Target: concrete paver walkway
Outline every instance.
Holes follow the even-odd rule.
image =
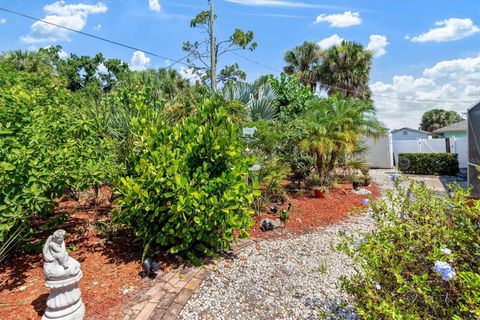
[[[140,301],[138,301],[126,311],[123,320],[173,320],[177,318],[186,303],[211,270],[211,265],[204,267],[195,267],[172,271],[163,275],[160,279],[155,279],[155,284],[144,296]],[[231,251],[234,253],[254,243],[254,239],[243,239],[232,245]]]

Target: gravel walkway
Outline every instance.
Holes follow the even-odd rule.
[[[235,259],[221,260],[216,271],[211,273],[184,307],[178,319],[192,320],[197,319],[207,320],[212,319],[318,319],[322,310],[337,309],[340,301],[346,299],[336,287],[340,275],[350,275],[353,271],[351,263],[347,257],[332,250],[331,245],[339,241],[338,230],[353,234],[371,229],[373,224],[369,215],[355,216],[343,223],[320,229],[313,233],[286,239],[260,241],[240,251]],[[351,313],[346,319],[357,319]]]

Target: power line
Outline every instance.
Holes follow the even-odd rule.
[[[99,40],[112,44],[133,50],[137,51],[141,51],[149,55],[163,59],[173,61],[166,69],[172,68],[176,64],[182,64],[187,66],[189,65],[183,62],[189,55],[186,56],[180,59],[174,59],[160,55],[150,51],[142,49],[112,40],[74,29],[57,24],[41,19],[19,12],[4,8],[0,6],[0,10],[16,15],[33,20],[44,23],[67,30],[76,33]]]
[[[102,41],[129,49],[143,52],[152,56],[167,60],[174,61],[166,68],[168,69],[177,64],[189,65],[183,61],[191,55],[189,54],[180,59],[174,59],[157,54],[153,52],[112,40],[74,29],[57,24],[41,19],[19,12],[0,7],[0,10],[16,15],[33,20],[51,25],[60,28],[76,33]],[[463,103],[471,103],[476,102],[469,100],[445,100],[423,99],[419,99],[403,97],[396,97],[376,94],[372,93],[373,96],[383,98],[403,100],[407,101],[428,102]],[[233,50],[232,52],[237,56],[245,60],[249,61],[266,69],[277,72],[282,73],[283,71],[268,66],[253,59],[243,56]],[[338,87],[321,83],[319,83],[321,86],[336,90],[340,90],[353,93],[356,93],[356,91]]]
[[[373,96],[382,98],[395,99],[409,101],[423,102],[446,103],[473,103],[477,101],[469,100],[446,100],[424,99],[420,99],[404,97],[397,97],[372,93]],[[234,54],[243,59],[249,61],[266,69],[282,73],[283,71],[271,67],[259,62],[247,57],[243,56],[236,52],[233,52]],[[325,87],[332,89],[344,91],[354,93],[356,93],[356,91],[338,87],[318,82],[320,86]]]

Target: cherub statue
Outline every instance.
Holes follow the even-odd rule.
[[[85,313],[85,306],[81,298],[81,293],[78,284],[83,275],[79,263],[68,255],[64,240],[65,234],[65,230],[56,230],[47,240],[43,248],[43,253],[45,261],[44,268],[44,273],[46,277],[45,286],[51,290],[46,303],[47,307],[41,320],[82,320]]]
[[[66,276],[69,275],[77,275],[80,269],[80,264],[74,259],[69,256],[66,250],[65,242],[64,241],[65,231],[60,229],[54,232],[47,240],[44,246],[43,251],[45,261],[44,272],[48,278],[53,277],[53,278]]]

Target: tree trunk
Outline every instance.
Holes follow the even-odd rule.
[[[217,87],[216,78],[216,73],[217,55],[214,25],[215,17],[213,0],[209,0],[210,10],[209,23],[210,45],[210,52],[211,66],[210,71],[211,89],[214,93],[216,90],[216,85]]]
[[[325,177],[323,167],[323,158],[322,154],[318,151],[316,151],[316,165],[320,181],[321,184],[324,184],[325,180]]]
[[[334,149],[336,150],[332,151],[330,160],[328,164],[327,173],[329,175],[332,173],[335,168],[336,161],[338,157],[339,151],[338,149]]]

